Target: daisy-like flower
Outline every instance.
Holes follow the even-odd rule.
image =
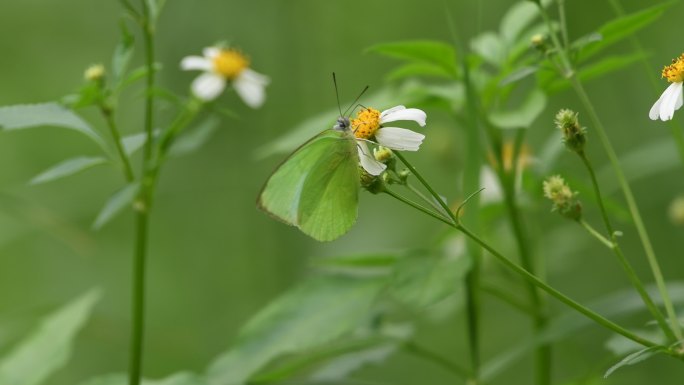
[[[662,77],[667,79],[672,84],[664,91],[660,97],[651,108],[649,114],[650,119],[654,120],[658,119],[665,121],[672,119],[674,112],[682,106],[684,97],[682,84],[684,80],[684,54],[673,60],[671,65],[665,66],[662,72]]]
[[[205,72],[194,80],[191,87],[194,94],[199,98],[205,101],[212,101],[222,93],[229,81],[237,93],[247,105],[253,108],[259,108],[265,101],[265,88],[270,82],[269,78],[249,68],[249,59],[236,49],[228,48],[208,47],[203,50],[203,57],[197,56],[187,56],[181,62],[181,69],[186,70],[199,70]]]
[[[378,175],[385,171],[386,165],[378,161],[368,147],[367,142],[370,141],[393,150],[412,151],[417,151],[425,136],[410,130],[396,127],[388,127],[384,124],[397,121],[410,120],[417,122],[422,128],[426,122],[426,113],[421,110],[400,105],[381,112],[372,108],[364,108],[358,112],[357,117],[351,120],[351,129],[357,140],[359,157],[362,166],[370,175]]]

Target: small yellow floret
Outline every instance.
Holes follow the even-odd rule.
[[[249,66],[249,60],[241,53],[233,49],[222,49],[218,55],[213,59],[214,71],[223,76],[229,80],[235,79],[243,70]]]
[[[363,139],[371,139],[380,127],[380,113],[378,110],[371,108],[364,108],[358,112],[357,117],[351,121],[351,124],[355,137]]]
[[[680,82],[684,81],[684,53],[677,58],[672,60],[672,64],[663,68],[662,73],[662,77],[667,79],[670,83]]]

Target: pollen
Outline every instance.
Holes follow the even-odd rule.
[[[378,110],[371,108],[364,108],[358,112],[357,117],[351,121],[351,125],[356,138],[365,139],[371,139],[380,127],[380,113]]]
[[[243,70],[249,66],[249,61],[245,55],[234,49],[224,49],[213,59],[214,71],[229,80],[235,79]]]
[[[662,71],[662,77],[667,79],[670,83],[675,83],[684,81],[684,53],[677,58],[672,60],[672,64],[664,67]]]

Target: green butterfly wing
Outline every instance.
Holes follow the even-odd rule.
[[[303,145],[279,166],[266,183],[258,199],[258,207],[284,222],[297,227],[306,234],[319,241],[331,241],[346,233],[355,222],[357,214],[359,182],[358,159],[355,139],[348,133],[334,130],[326,130]]]

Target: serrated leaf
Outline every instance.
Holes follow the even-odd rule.
[[[647,359],[659,353],[662,353],[662,347],[658,346],[653,346],[633,353],[627,356],[607,370],[603,377],[606,378],[619,369],[625,366],[633,365],[637,363],[642,362]]]
[[[114,53],[112,60],[112,74],[113,78],[112,80],[113,84],[118,85],[123,78],[126,72],[134,51],[134,37],[128,30],[123,20],[120,24],[120,41],[116,47]]]
[[[529,94],[520,106],[515,109],[495,112],[490,115],[490,121],[499,128],[509,129],[524,128],[529,128],[532,124],[543,111],[546,105],[547,98],[542,91],[535,89]]]
[[[129,184],[111,196],[99,213],[92,226],[94,230],[99,230],[125,208],[131,206],[139,191],[139,182]]]
[[[22,341],[4,357],[0,359],[0,384],[25,385],[37,385],[44,381],[52,374],[66,364],[71,356],[73,343],[76,335],[90,316],[93,307],[100,298],[99,290],[91,290],[43,319],[39,328],[32,333],[28,338]]]
[[[451,45],[439,41],[429,40],[413,40],[409,41],[404,41],[378,44],[368,48],[366,51],[390,57],[407,60],[432,64],[442,68],[445,71],[453,76],[457,75],[456,57],[456,53],[454,49]]]
[[[107,162],[107,159],[102,157],[78,157],[76,158],[68,159],[53,166],[39,174],[29,182],[33,185],[53,181],[58,179],[73,175],[77,173]]]
[[[169,150],[169,154],[172,156],[180,156],[188,154],[200,149],[203,145],[207,143],[211,136],[216,130],[219,125],[220,121],[216,116],[209,116],[193,129],[177,138]]]
[[[377,295],[383,286],[383,281],[375,279],[354,279],[346,277],[316,277],[287,292],[256,314],[241,331],[234,346],[214,360],[209,369],[207,375],[210,385],[236,385],[243,384],[260,369],[273,359],[281,355],[303,351],[331,342],[356,328],[367,315]]]
[[[677,3],[676,1],[669,1],[617,18],[604,24],[597,32],[602,36],[602,40],[594,44],[589,45],[580,51],[580,61],[585,60],[615,43],[634,34],[640,30],[656,21],[664,12],[668,8]]]
[[[529,1],[523,1],[515,4],[510,8],[503,17],[500,26],[500,35],[509,43],[516,41],[522,31],[526,28],[540,15],[538,7]]]
[[[86,136],[94,141],[103,148],[106,148],[105,142],[87,123],[72,111],[57,103],[44,103],[40,104],[35,104],[19,105],[0,107],[0,128],[9,131],[44,126],[49,126],[60,127],[74,130]]]

